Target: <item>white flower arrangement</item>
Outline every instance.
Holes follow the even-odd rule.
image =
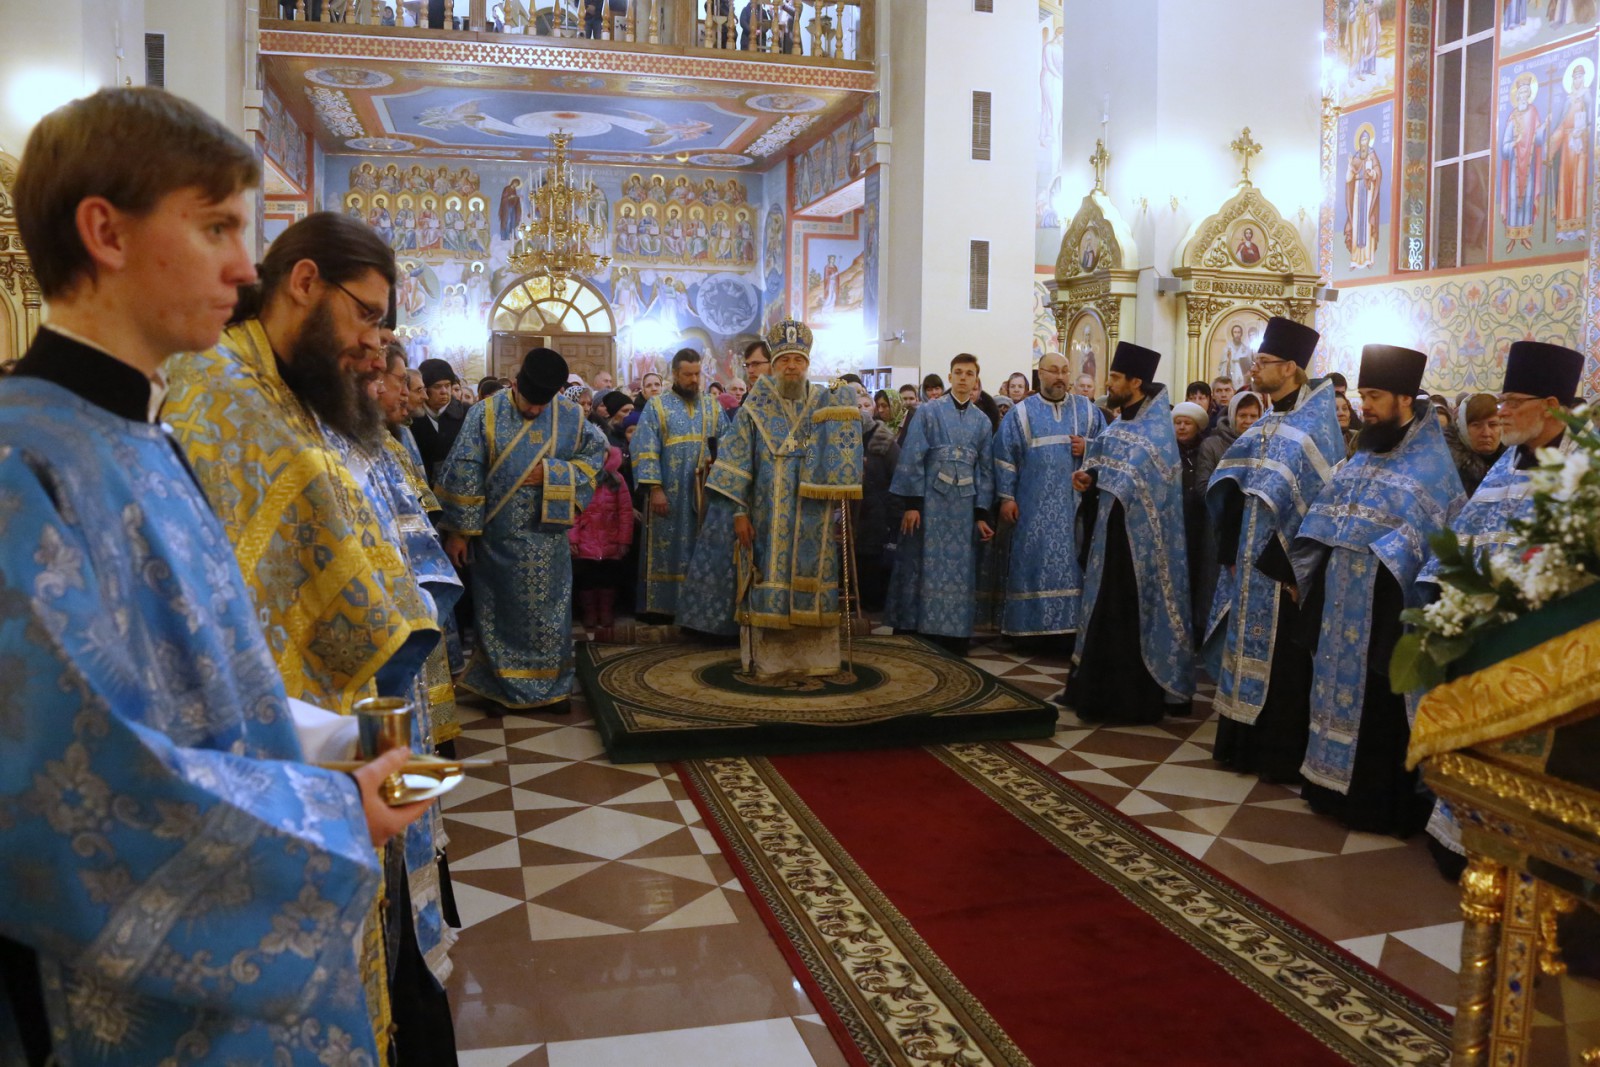
[[[1397,645],[1391,664],[1391,684],[1399,692],[1430,688],[1445,681],[1447,666],[1467,653],[1484,634],[1600,581],[1600,432],[1589,409],[1561,415],[1573,437],[1570,449],[1541,448],[1537,453],[1540,466],[1530,473],[1532,515],[1512,524],[1524,549],[1500,548],[1484,554],[1446,529],[1431,541],[1439,563],[1440,598],[1426,607],[1407,609],[1401,616],[1412,628]]]

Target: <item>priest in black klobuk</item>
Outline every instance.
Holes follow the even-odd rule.
[[[1074,489],[1080,492],[1086,556],[1080,635],[1063,701],[1087,721],[1125,724],[1156,723],[1167,713],[1186,714],[1193,694],[1193,654],[1182,486],[1182,466],[1167,390],[1154,380],[1161,354],[1123,341],[1114,352],[1108,375],[1108,402],[1118,417],[1086,446],[1082,468],[1072,476]]]
[[[1251,387],[1268,401],[1263,416],[1231,445],[1219,463],[1207,491],[1207,509],[1216,527],[1220,570],[1205,637],[1205,663],[1217,686],[1214,702],[1220,716],[1213,757],[1228,766],[1276,782],[1297,782],[1307,742],[1311,664],[1307,650],[1295,640],[1300,621],[1287,553],[1308,507],[1328,482],[1344,451],[1331,380],[1311,380],[1305,374],[1320,336],[1315,330],[1286,318],[1269,319],[1251,369]]]
[[[1302,770],[1306,782],[1301,794],[1314,810],[1359,831],[1407,836],[1424,826],[1432,799],[1418,790],[1417,772],[1405,770],[1410,725],[1404,696],[1391,691],[1388,664],[1402,629],[1401,610],[1421,603],[1414,584],[1425,561],[1429,538],[1449,525],[1465,499],[1454,463],[1431,403],[1419,393],[1427,360],[1423,353],[1394,346],[1369,345],[1363,350],[1359,381],[1364,424],[1353,456],[1341,467],[1308,512],[1293,545],[1292,558],[1307,630],[1315,629],[1310,735]]]

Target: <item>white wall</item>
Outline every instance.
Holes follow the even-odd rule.
[[[1164,352],[1163,370],[1174,375],[1181,369],[1173,299],[1155,294],[1155,275],[1170,275],[1177,246],[1194,222],[1207,216],[1232,194],[1239,177],[1238,159],[1228,146],[1246,125],[1265,150],[1252,161],[1251,180],[1299,229],[1308,246],[1314,245],[1321,192],[1319,167],[1321,0],[1066,0],[1065,15],[1066,58],[1063,115],[1064,192],[1073,204],[1093,183],[1087,159],[1104,127],[1109,152],[1108,193],[1133,229],[1143,269],[1138,316],[1133,340]]]
[[[197,104],[237,133],[244,133],[243,92],[245,85],[245,12],[241,0],[209,0],[204,4],[189,0],[144,0],[146,30],[166,34],[166,89]]]
[[[998,3],[994,14],[974,13],[970,0],[939,0],[935,3],[895,3],[891,34],[888,120],[893,134],[893,153],[883,209],[886,294],[880,302],[880,336],[906,330],[906,344],[886,346],[885,354],[911,378],[930,371],[945,375],[951,356],[964,351],[976,354],[984,365],[984,384],[993,391],[1010,371],[1027,368],[1031,359],[1032,327],[1034,155],[1039,120],[1037,10],[1022,3]],[[971,92],[985,89],[993,94],[992,160],[985,162],[970,159]],[[988,311],[969,310],[969,241],[990,241],[990,290]]]
[[[0,63],[0,150],[20,157],[29,130],[42,115],[66,102],[105,86],[143,83],[144,0],[51,0],[45,3],[7,4],[4,14],[4,61]]]

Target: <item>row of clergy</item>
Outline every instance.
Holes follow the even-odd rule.
[[[906,503],[884,620],[898,631],[919,633],[959,652],[975,630],[981,557],[999,519],[1014,524],[1001,628],[1007,635],[1058,636],[1074,667],[1060,702],[1088,721],[1148,723],[1188,711],[1200,667],[1217,683],[1218,760],[1271,781],[1303,783],[1311,806],[1362,830],[1408,834],[1426,822],[1430,806],[1403,762],[1409,729],[1405,699],[1389,690],[1387,671],[1403,608],[1429,597],[1429,537],[1453,523],[1483,546],[1503,543],[1527,496],[1525,477],[1537,449],[1560,439],[1563,426],[1553,410],[1575,404],[1583,357],[1560,346],[1518,341],[1510,350],[1501,399],[1507,449],[1467,507],[1450,452],[1421,388],[1427,357],[1409,349],[1373,344],[1363,351],[1358,385],[1367,418],[1355,452],[1347,460],[1330,381],[1306,376],[1319,334],[1303,324],[1275,317],[1265,330],[1252,374],[1269,410],[1226,450],[1205,492],[1216,560],[1187,558],[1181,463],[1167,391],[1155,380],[1159,353],[1120,343],[1107,376],[1110,422],[1091,400],[1068,392],[1065,360],[1049,355],[1039,365],[1039,390],[1008,411],[997,433],[975,404],[979,361],[965,354],[951,363],[948,393],[923,405],[909,425],[890,489]],[[641,582],[647,607],[700,631],[729,634],[744,620],[730,588],[728,526],[717,509],[742,507],[743,497],[716,494],[715,420],[709,407],[666,392],[651,402],[636,437],[639,478],[665,506],[647,511]],[[790,424],[770,423],[759,400],[729,442],[743,457],[762,441],[784,440]],[[1215,568],[1216,590],[1198,625],[1189,608],[1191,576]],[[754,551],[757,574],[783,570],[761,540]]]

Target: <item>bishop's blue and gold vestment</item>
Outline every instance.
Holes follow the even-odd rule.
[[[0,932],[37,951],[55,1054],[61,1063],[140,1067],[161,1063],[309,1063],[375,1067],[379,1063],[356,955],[357,940],[381,879],[357,790],[348,776],[302,764],[283,685],[228,538],[163,428],[147,420],[148,382],[134,369],[45,327],[15,377],[0,383],[0,654],[5,663],[0,720]],[[113,380],[138,411],[115,410],[30,373],[37,359],[48,376],[76,363],[101,393]],[[0,1061],[19,1062],[21,1053],[0,1043]]]
[[[640,612],[675,616],[704,513],[701,477],[708,466],[721,423],[722,411],[715,399],[701,392],[692,402],[669,389],[646,403],[629,446],[635,484],[641,488],[645,503],[643,540],[639,555],[639,596],[636,604]],[[649,487],[661,487],[668,499],[669,513],[664,517],[655,515],[649,505]]]
[[[577,404],[557,394],[536,417],[525,418],[515,405],[512,390],[504,390],[471,408],[438,480],[437,494],[443,509],[441,528],[472,538],[471,583],[479,640],[459,685],[509,708],[541,707],[570,699],[574,670],[571,627],[572,569],[567,531],[591,497],[598,471],[602,470],[608,446],[602,432],[585,418]],[[542,485],[529,484],[536,468],[543,467]]]
[[[1016,500],[1020,514],[1012,538],[1001,625],[1002,632],[1014,636],[1073,633],[1078,629],[1083,579],[1075,533],[1079,495],[1071,489],[1071,479],[1083,461],[1072,453],[1072,437],[1095,438],[1105,426],[1104,415],[1090,399],[1070,393],[1060,402],[1050,402],[1038,393],[1027,397],[1006,414],[994,443],[995,484],[999,500]]]
[[[760,379],[745,398],[724,441],[705,485],[725,498],[754,526],[755,538],[745,599],[736,605],[736,620],[742,625],[785,629],[795,626],[836,626],[840,622],[838,595],[840,557],[833,516],[838,501],[860,497],[863,462],[859,415],[853,387],[846,383],[834,388],[805,383],[800,399],[784,399],[773,376]]]
[[[883,621],[893,628],[946,637],[969,638],[974,628],[978,571],[978,518],[988,515],[994,496],[993,426],[986,414],[973,403],[959,406],[951,394],[921,405],[909,422],[890,490],[922,513],[918,531],[900,534]]]

